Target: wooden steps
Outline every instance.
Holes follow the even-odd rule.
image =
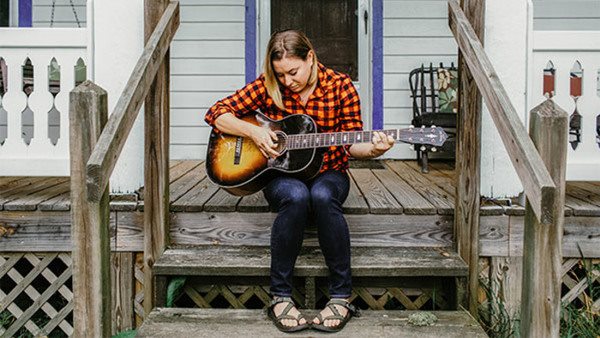
[[[166,337],[170,338],[185,337],[285,337],[289,335],[277,330],[262,310],[204,309],[157,308],[152,311],[138,331],[137,337]],[[357,318],[353,318],[341,332],[334,334],[322,333],[312,330],[306,330],[292,335],[296,337],[331,336],[342,337],[411,337],[428,338],[451,337],[470,338],[487,337],[483,330],[469,314],[463,311],[437,311],[433,312],[438,319],[432,326],[415,326],[408,323],[408,316],[419,311],[363,311],[362,316]],[[310,318],[318,312],[314,310],[305,312]]]
[[[154,274],[159,275],[231,276],[269,276],[270,256],[269,247],[215,246],[209,246],[167,249],[154,265]],[[411,277],[424,276],[451,277],[467,276],[468,270],[467,266],[457,254],[443,248],[403,248],[381,247],[352,247],[352,273],[354,277],[394,277],[407,276]],[[294,275],[300,277],[308,276],[315,277],[321,277],[329,275],[320,248],[311,247],[305,247],[298,258]]]

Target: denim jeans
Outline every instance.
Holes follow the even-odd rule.
[[[271,231],[271,294],[275,296],[287,297],[292,295],[292,279],[294,266],[302,245],[305,226],[310,222],[317,226],[319,244],[330,272],[329,281],[329,290],[331,298],[346,298],[351,296],[350,240],[348,227],[342,212],[342,205],[347,197],[349,190],[349,178],[347,174],[332,170],[320,174],[310,181],[306,182],[294,178],[284,177],[279,177],[271,181],[264,190],[264,194],[272,209],[278,212]]]

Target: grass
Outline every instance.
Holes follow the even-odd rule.
[[[594,301],[600,300],[600,282],[594,280],[600,276],[600,264],[592,265],[589,260],[583,259],[581,267],[577,272],[571,271],[569,276],[579,283],[586,277],[586,291],[580,294],[583,301],[579,298],[569,303],[563,303],[561,309],[560,338],[600,338],[600,313],[598,309],[594,310]],[[511,312],[506,306],[503,299],[499,297],[495,290],[499,290],[499,286],[482,278],[480,285],[486,296],[487,300],[481,304],[479,309],[480,323],[491,338],[520,337],[520,314],[516,312]]]

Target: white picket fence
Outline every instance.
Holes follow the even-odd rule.
[[[597,142],[597,117],[600,113],[600,90],[599,86],[600,56],[600,31],[533,31],[533,53],[529,81],[528,105],[530,109],[545,100],[543,93],[543,73],[549,61],[553,63],[555,70],[555,90],[554,101],[567,111],[569,118],[575,109],[575,103],[570,94],[570,71],[578,60],[583,70],[582,94],[577,103],[577,110],[582,116],[581,131],[582,135],[581,142],[575,149],[568,145],[567,174],[567,180],[600,180],[600,148]]]
[[[2,107],[7,113],[4,128],[6,128],[6,138],[0,148],[0,176],[69,176],[69,92],[75,87],[75,66],[80,58],[86,65],[87,49],[87,29],[69,28],[0,28],[0,58],[4,59],[6,65],[7,89],[1,100]],[[60,91],[54,98],[49,89],[49,65],[54,57],[60,68]],[[23,67],[28,57],[33,67],[33,91],[28,98],[24,91]],[[23,128],[24,122],[32,127],[33,137],[28,144],[24,141]],[[48,116],[54,105],[60,114],[60,118],[53,121]],[[28,107],[33,113],[33,121],[28,117],[23,118],[23,111]],[[59,138],[55,145],[50,140],[51,133],[59,133]],[[31,137],[31,129],[27,134]]]

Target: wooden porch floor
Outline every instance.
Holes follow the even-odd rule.
[[[443,162],[431,162],[429,174],[422,174],[416,161],[386,161],[352,162],[350,172],[352,178],[350,193],[343,207],[346,214],[367,214],[452,215],[454,210],[454,170],[450,164]],[[268,205],[261,192],[241,198],[233,196],[211,183],[206,176],[203,161],[172,161],[170,171],[170,195],[172,212],[269,212]],[[66,211],[70,209],[70,183],[68,177],[0,177],[0,210],[13,211]],[[600,182],[568,181],[566,191],[565,216],[600,216]],[[481,209],[481,215],[524,215],[524,207],[513,201],[483,199]],[[143,200],[123,199],[116,197],[111,200],[111,210],[131,211],[143,209]],[[143,187],[137,194],[143,199]]]
[[[454,178],[455,170],[446,162],[430,162],[430,173],[422,174],[416,161],[383,161],[352,162],[350,171],[352,182],[350,194],[344,205],[353,246],[382,246],[439,248],[453,246]],[[170,171],[171,220],[171,244],[178,246],[213,244],[263,246],[268,245],[271,225],[275,217],[261,193],[241,198],[233,196],[215,186],[206,177],[204,165],[202,161],[173,161]],[[70,251],[69,177],[1,177],[0,182],[0,251]],[[580,257],[580,248],[587,257],[600,257],[598,241],[600,237],[600,182],[567,182],[563,250],[565,257]],[[500,200],[482,200],[480,225],[480,255],[485,256],[509,256],[522,254],[524,206]],[[110,220],[112,249],[118,251],[143,251],[143,200],[112,195]],[[305,245],[318,245],[316,230],[308,227],[305,237]],[[137,195],[144,196],[141,188]]]

